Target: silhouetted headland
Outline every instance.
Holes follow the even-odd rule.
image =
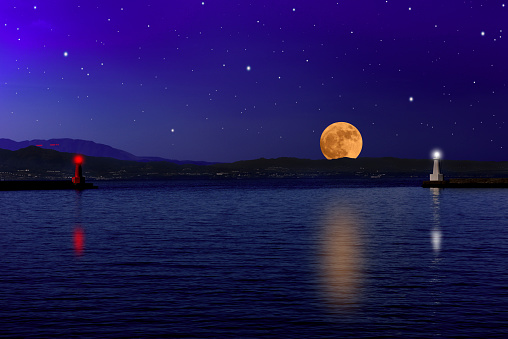
[[[441,171],[442,163],[440,151],[436,150],[433,154],[433,171],[429,178],[430,180],[422,182],[422,187],[427,188],[503,188],[508,187],[508,178],[471,178],[453,179],[445,180],[444,174]]]
[[[86,183],[86,179],[83,175],[82,166],[85,158],[81,155],[75,155],[73,159],[75,166],[75,173],[71,180],[16,180],[6,181],[2,179],[0,182],[0,191],[23,190],[65,190],[69,189],[78,190],[93,189],[98,187],[90,183]],[[40,164],[44,164],[44,159],[38,159]],[[25,169],[24,172],[30,172],[30,169]],[[31,178],[31,173],[27,176]],[[35,149],[31,149],[28,151],[32,151]]]

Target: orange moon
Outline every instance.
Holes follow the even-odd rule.
[[[328,159],[336,159],[345,157],[352,158],[357,158],[362,150],[363,142],[362,136],[356,127],[346,122],[337,122],[328,126],[323,132],[321,136],[320,143],[321,150],[324,156]]]

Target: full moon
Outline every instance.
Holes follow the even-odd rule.
[[[320,143],[321,150],[324,156],[328,159],[336,159],[345,157],[352,158],[357,158],[362,150],[363,142],[361,134],[355,126],[345,122],[337,122],[328,126],[323,132],[321,136]]]

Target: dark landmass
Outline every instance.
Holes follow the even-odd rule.
[[[14,181],[0,181],[0,191],[37,190],[77,190],[94,189],[99,188],[96,186],[92,183],[85,183],[75,184],[70,180],[16,180]]]
[[[209,162],[184,160],[184,161],[156,157],[136,156],[130,153],[104,144],[96,143],[92,141],[77,139],[64,138],[44,140],[42,139],[27,140],[19,142],[14,141],[10,139],[0,138],[0,149],[4,149],[14,151],[31,146],[36,146],[41,148],[55,150],[61,152],[72,153],[76,153],[88,156],[101,157],[107,157],[122,160],[141,162],[166,161],[178,164],[188,164],[205,165],[214,164]]]
[[[84,175],[88,180],[135,179],[158,179],[183,177],[192,178],[198,177],[205,178],[305,178],[350,177],[379,179],[384,178],[417,178],[423,180],[428,180],[433,164],[431,159],[369,158],[326,160],[313,160],[293,158],[262,159],[210,165],[178,164],[167,161],[140,162],[103,157],[87,156],[83,167]],[[13,151],[0,149],[0,180],[59,180],[71,178],[74,174],[73,153],[65,153],[33,146]],[[508,162],[490,162],[443,160],[441,169],[446,178],[462,178],[487,177],[493,178],[508,177]]]
[[[440,181],[424,181],[421,187],[428,188],[486,188],[508,188],[508,178],[466,178],[464,179],[452,179]]]

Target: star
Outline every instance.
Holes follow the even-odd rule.
[[[251,71],[251,67],[249,64],[247,67],[246,65],[246,70],[249,71]]]
[[[68,57],[68,52],[66,51],[64,51],[63,54],[64,57]]]

